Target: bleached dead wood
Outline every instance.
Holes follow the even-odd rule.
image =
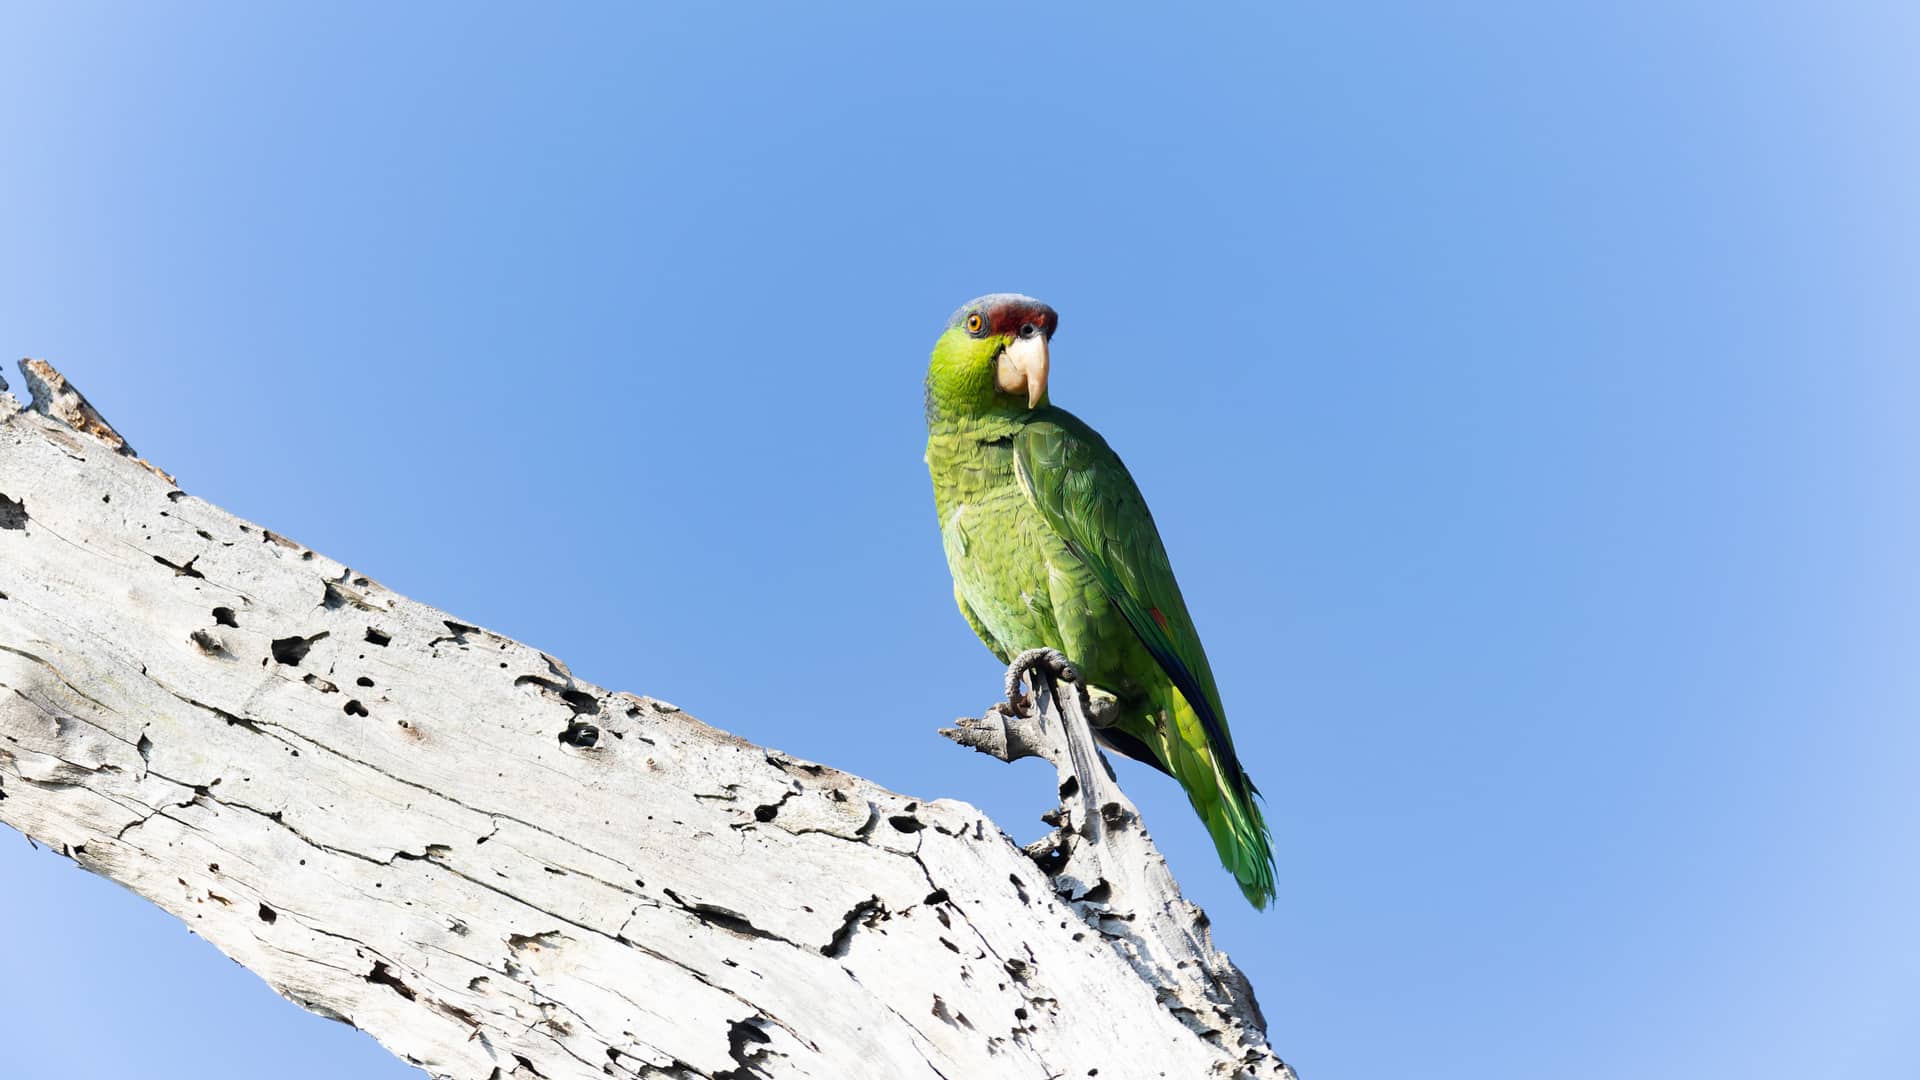
[[[1130,804],[1104,777],[1065,785],[1061,831],[1028,854],[966,803],[917,800],[707,727],[668,704],[577,682],[559,660],[395,594],[350,568],[187,495],[133,453],[57,372],[27,368],[32,410],[0,393],[0,820],[156,902],[305,1009],[356,1025],[435,1077],[879,1078],[1292,1077],[1269,1049],[1249,986],[1207,939],[1205,917],[1180,897]],[[1040,679],[1041,718],[1013,722],[1057,761],[1063,723],[1085,724],[1076,695],[1057,708],[1052,680]]]

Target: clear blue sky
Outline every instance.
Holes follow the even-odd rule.
[[[583,678],[672,699],[713,724],[919,795],[970,799],[1020,836],[1039,835],[1047,776],[960,753],[933,729],[992,700],[1000,673],[954,611],[921,458],[923,358],[951,308],[976,293],[1025,290],[1059,308],[1053,395],[1110,436],[1151,499],[1274,826],[1283,896],[1266,916],[1246,908],[1173,784],[1135,767],[1121,773],[1184,884],[1257,985],[1277,1048],[1311,1080],[1912,1076],[1920,999],[1920,467],[1920,9],[1910,4],[1528,3],[1213,6],[1176,15],[1123,5],[625,5],[506,17],[454,5],[14,5],[0,16],[0,352],[52,359],[189,491],[349,562],[393,587],[566,658]],[[9,833],[0,836],[0,1057],[24,1080],[416,1076],[355,1031],[305,1015],[156,909]]]

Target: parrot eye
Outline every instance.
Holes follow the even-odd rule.
[[[980,314],[976,312],[968,316],[965,325],[968,333],[976,336],[982,331],[983,325],[983,320]]]
[[[1020,337],[1025,338],[1029,338],[1037,332],[1036,326],[1030,322],[1022,326],[1020,330]]]

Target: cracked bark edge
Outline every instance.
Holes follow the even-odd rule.
[[[1103,1076],[1284,1078],[1293,1075],[1267,1048],[1246,983],[1206,942],[1204,918],[1166,885],[1167,913],[1115,907],[1166,872],[1124,802],[1066,800],[1068,816],[1099,806],[1107,843],[1097,852],[1063,829],[1064,870],[1050,877],[977,810],[954,801],[924,802],[708,727],[668,703],[584,684],[543,653],[400,596],[345,565],[189,496],[142,463],[62,378],[29,372],[37,407],[0,415],[0,820],[163,907],[304,1009],[360,1027],[433,1077],[915,1078]],[[1138,932],[1164,923],[1179,932],[1165,941]]]
[[[105,444],[171,483],[174,477],[139,456],[132,447],[64,376],[45,361],[24,357],[18,364],[30,396],[29,408]],[[0,382],[0,390],[6,389],[4,382]]]
[[[1032,713],[1014,715],[996,706],[979,717],[963,717],[956,720],[954,726],[939,729],[939,734],[957,743],[1002,761],[1011,762],[1031,757],[1039,757],[1058,764],[1058,742],[1042,728],[1043,719]]]
[[[1162,1004],[1203,1037],[1246,1048],[1255,1058],[1266,1053],[1265,1021],[1250,983],[1226,955],[1213,948],[1206,913],[1182,897],[1166,863],[1143,826],[1138,809],[1121,790],[1095,742],[1088,691],[1079,681],[1063,683],[1055,672],[1036,666],[1026,676],[1034,691],[1029,711],[1012,715],[998,703],[980,718],[965,718],[940,733],[960,744],[1009,762],[1028,757],[1043,757],[1056,767],[1060,806],[1043,817],[1054,831],[1022,849],[1049,878],[1056,896],[1111,943],[1147,984],[1159,987]]]

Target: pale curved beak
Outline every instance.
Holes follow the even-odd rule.
[[[1026,393],[1028,408],[1036,408],[1046,394],[1049,370],[1049,355],[1047,338],[1040,333],[1030,337],[1016,338],[1006,347],[999,358],[996,380],[999,389],[1007,393]]]

